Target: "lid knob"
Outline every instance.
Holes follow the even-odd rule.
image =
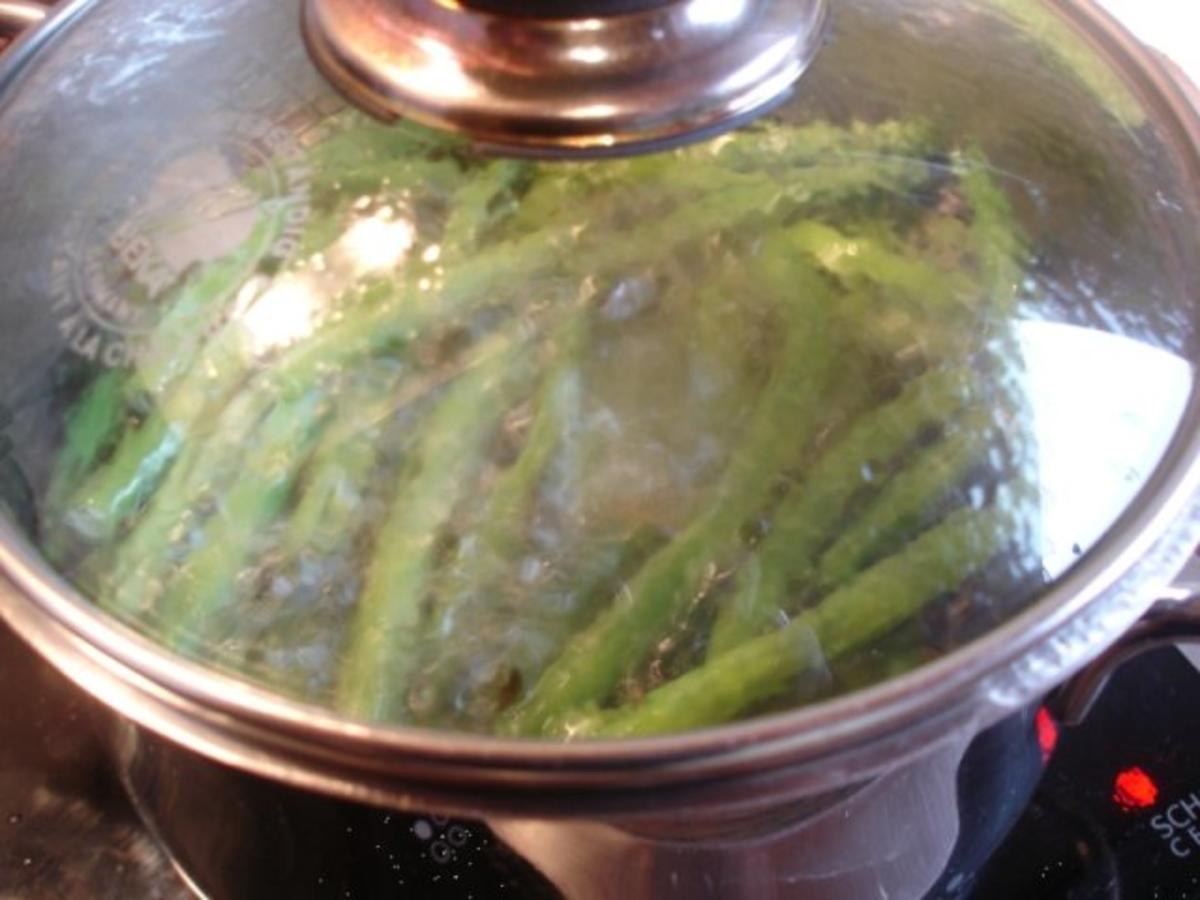
[[[595,18],[632,13],[671,5],[676,0],[523,0],[461,0],[462,6],[503,15],[554,19]]]
[[[466,134],[482,145],[526,155],[605,155],[655,149],[729,128],[762,112],[786,95],[817,52],[826,19],[826,0],[460,0],[304,0],[304,31],[312,56],[323,72],[353,103],[382,118],[406,117]]]

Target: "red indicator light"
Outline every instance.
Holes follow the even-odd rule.
[[[1115,803],[1127,812],[1148,808],[1154,805],[1158,797],[1158,787],[1150,776],[1139,767],[1134,767],[1117,774],[1113,797]]]
[[[1038,710],[1035,719],[1035,726],[1038,743],[1041,749],[1044,762],[1048,762],[1058,742],[1059,732],[1058,726],[1047,709],[1043,707]]]

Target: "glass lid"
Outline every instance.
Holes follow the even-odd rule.
[[[839,0],[829,41],[786,105],[745,128],[668,152],[607,161],[543,162],[488,157],[462,139],[411,124],[381,125],[346,107],[307,59],[292,3],[200,0],[168,9],[115,0],[82,10],[6,82],[0,100],[0,506],[98,609],[181,656],[353,719],[481,733],[579,740],[680,732],[779,711],[867,686],[944,656],[1026,609],[1119,523],[1166,453],[1193,391],[1197,222],[1191,154],[1143,89],[1081,24],[1034,0]]]

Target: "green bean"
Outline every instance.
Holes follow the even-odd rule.
[[[307,150],[305,159],[310,171],[310,186],[314,207],[325,212],[342,209],[364,197],[369,199],[377,194],[412,190],[447,198],[464,178],[463,162],[452,151],[463,143],[459,139],[407,122],[392,127],[352,114],[332,123],[330,136]],[[309,249],[320,249],[311,228],[311,233],[303,243]]]
[[[454,662],[457,657],[454,647],[441,647],[460,622],[477,624],[484,611],[479,606],[492,607],[501,596],[506,574],[526,541],[539,486],[554,454],[559,450],[566,422],[581,402],[578,371],[587,321],[586,314],[576,314],[562,327],[555,341],[559,356],[538,391],[532,424],[515,461],[499,474],[472,529],[458,541],[459,553],[432,617],[429,644],[437,646],[436,660],[425,668],[441,670],[439,676],[427,675],[420,689],[427,700],[453,689],[459,674]]]
[[[516,193],[532,176],[531,164],[515,160],[495,160],[474,173],[454,195],[451,202],[451,210],[443,230],[442,243],[442,260],[444,264],[457,264],[462,257],[476,249],[481,243],[481,239],[498,220],[514,210]]]
[[[863,281],[876,285],[890,300],[900,300],[915,305],[920,312],[936,321],[971,311],[978,305],[977,288],[973,281],[962,274],[946,272],[920,260],[907,258],[881,245],[880,241],[864,236],[850,237],[829,226],[813,221],[805,221],[790,231],[798,247],[812,256],[824,268],[836,276],[851,283]]]
[[[569,231],[549,229],[486,248],[447,273],[434,302],[410,285],[395,300],[359,314],[348,313],[344,320],[315,334],[280,358],[267,375],[283,389],[302,389],[317,372],[340,367],[346,360],[366,356],[399,339],[409,338],[434,324],[451,322],[467,314],[495,290],[495,285],[521,279],[532,279],[566,262],[564,258],[575,252],[593,275],[616,272],[644,263],[648,247],[663,251],[735,226],[754,215],[760,215],[790,193],[768,178],[749,180],[741,189],[715,192],[692,205],[634,229],[622,241],[605,241],[601,246],[572,248]]]
[[[214,632],[220,615],[238,603],[252,586],[246,583],[246,562],[252,558],[258,535],[275,521],[285,507],[298,474],[314,442],[327,409],[327,401],[318,387],[307,395],[278,405],[268,414],[242,462],[240,473],[217,499],[217,509],[202,526],[202,546],[190,553],[175,570],[174,579],[157,606],[157,623],[170,647],[190,651],[199,650]]]
[[[252,336],[240,320],[231,321],[203,347],[188,376],[178,380],[140,427],[119,444],[112,458],[91,477],[70,500],[67,518],[71,526],[84,538],[96,543],[112,539],[125,521],[137,513],[171,467],[195,425],[218,413],[251,374],[259,355],[252,345]],[[272,394],[276,382],[293,375],[290,385],[293,391],[302,391],[327,370],[357,355],[363,348],[356,342],[334,347],[337,352],[322,356],[331,332],[336,336],[345,332],[345,326],[334,326],[282,353],[278,365],[254,382],[250,389]],[[381,303],[360,317],[373,324],[379,322]],[[391,332],[383,337],[395,339]]]
[[[393,197],[405,191],[412,191],[421,196],[448,199],[464,180],[464,172],[456,162],[442,159],[435,160],[401,157],[361,163],[347,168],[315,173],[312,186],[315,204],[320,208],[343,208],[364,198],[376,201]]]
[[[425,202],[445,203],[463,181],[464,173],[456,162],[444,159],[396,158],[362,164],[348,169],[314,173],[311,188],[313,210],[301,236],[294,254],[295,259],[303,262],[326,250],[346,234],[358,215],[375,215],[380,207],[390,204],[418,207]]]
[[[888,482],[870,504],[822,555],[814,577],[818,590],[830,590],[846,582],[871,561],[901,545],[948,493],[961,486],[969,471],[986,458],[993,432],[986,412],[976,411],[974,415],[947,424],[948,433],[943,440],[918,452],[917,456]]]
[[[873,566],[787,626],[737,647],[649,693],[639,704],[627,709],[571,716],[569,712],[548,723],[551,732],[574,738],[625,738],[694,729],[724,723],[787,691],[793,679],[889,632],[984,566],[1008,540],[1010,511],[1001,504],[984,510],[965,508],[955,512],[893,556]]]
[[[240,320],[232,320],[207,343],[193,361],[189,376],[176,379],[146,423],[118,447],[113,460],[96,474],[71,503],[70,519],[77,531],[86,538],[96,542],[113,538],[123,521],[137,512],[172,464],[191,425],[217,411],[251,371],[259,355],[254,348],[252,337]],[[294,390],[302,390],[319,372],[412,334],[424,324],[435,321],[443,310],[437,303],[430,304],[401,289],[408,302],[380,302],[347,312],[342,323],[321,329],[318,335],[285,352],[270,374],[274,380],[286,382]],[[471,280],[471,266],[451,277],[445,293],[463,303],[476,296],[486,278],[498,276],[496,259],[485,259],[479,263],[488,273]],[[545,251],[540,258],[552,258]]]
[[[230,306],[253,272],[261,257],[267,253],[282,228],[282,211],[274,210],[260,217],[249,236],[233,251],[224,257],[202,266],[185,277],[172,296],[167,299],[163,316],[154,327],[137,359],[136,370],[136,386],[157,400],[165,396],[172,385],[191,368],[207,336],[214,332],[224,318],[230,315]]]
[[[179,383],[191,367],[203,366],[207,371],[194,381],[217,394],[224,379],[221,375],[211,376],[229,355],[221,341],[229,326],[214,337],[215,349],[205,347],[205,337],[229,311],[228,307],[281,226],[281,216],[273,214],[260,219],[250,237],[232,253],[188,275],[170,299],[163,317],[153,330],[143,353],[139,356],[135,375],[125,382],[126,395],[143,392],[175,412],[175,422],[157,409],[117,447],[114,458],[85,482],[72,484],[75,491],[63,490],[59,497],[69,507],[64,518],[74,531],[89,542],[101,542],[112,538],[123,520],[138,510],[158,483],[180,449],[182,434],[188,427],[187,411],[199,405]]]
[[[904,194],[929,179],[928,165],[903,158],[835,157],[819,164],[789,169],[786,173],[740,172],[719,164],[716,159],[684,160],[667,155],[627,161],[622,169],[603,168],[592,174],[586,170],[542,171],[522,199],[521,205],[506,226],[510,234],[546,229],[547,223],[592,228],[609,237],[603,222],[626,217],[639,208],[644,216],[647,196],[640,184],[654,184],[652,198],[658,205],[670,201],[675,208],[662,214],[687,221],[687,211],[700,206],[719,209],[722,202],[729,204],[731,220],[723,223],[718,216],[706,220],[710,232],[721,231],[754,211],[767,218],[781,201],[810,210],[842,203],[882,190]],[[605,247],[629,247],[630,240],[607,241]],[[651,244],[640,247],[642,260],[646,259],[646,248],[660,245]]]
[[[784,125],[767,120],[680,152],[688,156],[714,155],[721,164],[736,170],[761,171],[775,167],[819,166],[850,159],[870,159],[877,164],[887,161],[911,168],[913,176],[925,181],[928,165],[925,158],[934,151],[932,127],[922,120],[890,120],[875,124],[855,122],[843,127],[821,122],[798,126]]]
[[[961,191],[972,212],[972,219],[968,234],[968,246],[973,252],[987,299],[998,316],[1013,315],[1028,257],[1021,231],[1016,225],[1008,199],[997,183],[981,154],[972,152],[959,155],[957,162]]]
[[[815,429],[821,410],[821,398],[830,380],[837,351],[826,330],[828,291],[819,278],[779,238],[769,239],[758,263],[761,288],[778,302],[784,338],[777,355],[776,369],[747,427],[746,434],[722,477],[710,508],[646,563],[605,613],[572,640],[520,704],[507,715],[502,727],[515,733],[537,733],[568,710],[601,701],[610,694],[630,666],[642,662],[677,617],[688,607],[704,580],[705,572],[737,553],[743,525],[765,505],[779,473]]]
[[[414,661],[421,605],[434,564],[437,535],[483,465],[486,438],[502,414],[524,392],[534,373],[529,349],[502,336],[490,359],[464,374],[450,386],[431,411],[414,450],[416,468],[405,471],[393,497],[391,510],[378,536],[352,626],[337,685],[336,704],[342,711],[372,720],[405,718],[399,702],[408,690],[408,672]]]
[[[532,585],[523,581],[511,567],[485,589],[460,596],[457,603],[447,611],[426,641],[433,645],[433,656],[414,677],[409,700],[420,723],[486,729],[518,698],[524,685],[531,684],[580,627],[584,626],[662,544],[665,536],[655,528],[641,528],[631,535],[590,540],[576,550],[579,558],[572,563],[570,550],[543,561],[544,574]]]
[[[126,389],[128,374],[120,370],[108,370],[95,379],[87,388],[73,407],[67,419],[63,443],[58,453],[51,483],[46,495],[48,508],[58,508],[92,471],[118,438],[126,423],[129,413],[126,404]]]
[[[180,430],[170,427],[160,415],[154,414],[119,443],[113,458],[89,477],[71,499],[63,515],[64,524],[85,541],[97,544],[113,539],[126,518],[139,509],[154,490],[184,444],[184,437]]]
[[[895,400],[861,417],[834,445],[827,449],[778,510],[770,532],[757,549],[757,563],[750,577],[739,579],[720,609],[710,639],[710,656],[722,655],[776,623],[786,604],[787,583],[810,573],[820,548],[838,532],[849,504],[886,471],[886,466],[924,432],[956,414],[973,391],[970,370],[949,368],[935,370],[910,381]]]
[[[367,372],[338,397],[338,409],[333,420],[325,430],[313,455],[311,470],[298,490],[299,499],[288,519],[280,545],[283,558],[292,560],[306,553],[326,554],[347,542],[361,515],[371,477],[382,462],[381,444],[389,421],[396,415],[402,368],[392,365],[385,370]]]
[[[519,329],[510,325],[493,338],[465,351],[459,361],[423,378],[393,362],[381,363],[382,369],[360,380],[340,399],[338,416],[322,437],[298,504],[289,519],[281,545],[284,557],[294,557],[310,549],[320,553],[344,541],[361,509],[365,489],[382,458],[381,442],[396,416],[404,410],[414,411],[440,388],[471,369],[488,362],[494,354],[497,341],[515,339]],[[405,453],[419,437],[420,424],[402,434],[398,449]]]
[[[241,325],[233,321],[205,347],[194,367],[194,375],[178,383],[149,418],[119,446],[113,459],[93,476],[72,502],[71,522],[80,533],[94,542],[113,538],[124,520],[138,511],[173,462],[191,425],[218,410],[253,368],[256,356]],[[435,303],[428,300],[412,285],[400,287],[398,298],[347,312],[344,318],[283,352],[252,389],[268,392],[303,392],[315,379],[399,341],[407,341],[432,324],[448,320],[479,302],[502,276],[523,270],[528,274],[555,264],[557,250],[540,239],[481,254],[449,275]]]
[[[551,343],[557,345],[559,357],[546,378],[538,396],[533,422],[516,460],[500,476],[488,499],[478,530],[479,542],[495,554],[509,556],[516,552],[523,524],[529,521],[539,482],[561,441],[565,422],[571,414],[573,407],[580,402],[580,356],[587,328],[587,315],[579,314],[574,317]]]
[[[414,157],[437,157],[458,149],[465,149],[467,143],[461,138],[407,121],[390,124],[383,124],[352,111],[331,124],[332,134],[310,149],[306,159],[315,171],[333,175],[377,163],[390,163],[401,165]]]
[[[244,448],[273,404],[271,397],[250,392],[237,397],[217,418],[209,436],[194,433],[182,447],[182,454],[134,527],[112,551],[111,574],[99,598],[100,604],[111,612],[125,616],[148,613],[164,586],[173,566],[173,550],[197,521],[204,498],[216,496],[223,492],[242,466]]]
[[[309,152],[313,206],[297,266],[249,279],[281,208],[270,206],[245,244],[179,282],[122,400],[145,414],[136,428],[99,384],[74,413],[52,495],[68,538],[93,545],[80,573],[104,573],[97,600],[188,653],[203,649],[253,669],[263,648],[288,668],[288,688],[325,697],[351,717],[524,734],[632,735],[714,724],[798,695],[798,678],[884,634],[987,561],[1006,511],[961,509],[933,527],[928,520],[957,498],[993,431],[961,424],[1005,398],[1009,331],[1026,253],[1006,197],[975,151],[960,152],[951,171],[933,172],[930,129],[921,122],[795,126],[772,121],[671,153],[579,166],[487,160],[420,127],[380,128],[352,114],[333,124],[345,129]],[[417,248],[404,265],[359,276],[355,241],[338,242],[357,217],[411,216]],[[307,334],[269,344],[276,306],[296,285],[323,295],[350,276],[352,286],[323,300]],[[610,282],[638,286],[635,306],[614,293],[589,349],[579,302]],[[513,463],[498,471],[490,459],[501,424],[528,407],[533,417]],[[961,217],[908,201],[935,182],[964,203]],[[1006,476],[1029,460],[1001,411]],[[638,705],[613,709],[642,674],[656,687]],[[882,395],[917,370],[926,371],[891,400]],[[636,449],[605,443],[608,426]],[[706,646],[708,661],[676,677]],[[254,595],[259,603],[242,616],[234,605]],[[601,387],[584,397],[585,370]],[[635,525],[661,523],[644,541]]]
[[[590,246],[585,238],[572,238],[570,227],[549,226],[537,232],[493,245],[453,268],[446,276],[434,304],[409,287],[396,302],[381,305],[363,315],[348,314],[344,322],[322,331],[298,347],[275,367],[278,378],[288,382],[303,382],[315,367],[337,366],[341,358],[362,355],[438,321],[452,320],[468,311],[499,284],[532,278],[559,264],[569,264],[572,257],[585,262],[588,274],[606,274],[645,264],[648,252],[662,252],[737,226],[752,217],[767,216],[779,203],[799,203],[815,195],[850,190],[878,176],[878,162],[848,165],[833,173],[813,171],[804,178],[782,183],[768,176],[735,176],[727,189],[710,190],[695,201],[650,222],[640,224],[620,240],[605,239],[599,246]],[[685,169],[677,177],[694,182],[698,190],[707,186],[703,177]]]
[[[125,522],[139,511],[172,466],[196,424],[219,410],[231,392],[245,378],[245,369],[229,342],[219,337],[200,354],[204,372],[182,380],[136,430],[126,434],[107,463],[93,472],[68,503],[63,519],[80,537],[97,544],[113,539]]]

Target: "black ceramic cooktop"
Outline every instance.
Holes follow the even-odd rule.
[[[1118,673],[1082,727],[1060,733],[1051,763],[1032,802],[1006,843],[979,874],[974,900],[1195,900],[1200,897],[1200,672],[1175,648],[1166,648],[1129,663]]]

